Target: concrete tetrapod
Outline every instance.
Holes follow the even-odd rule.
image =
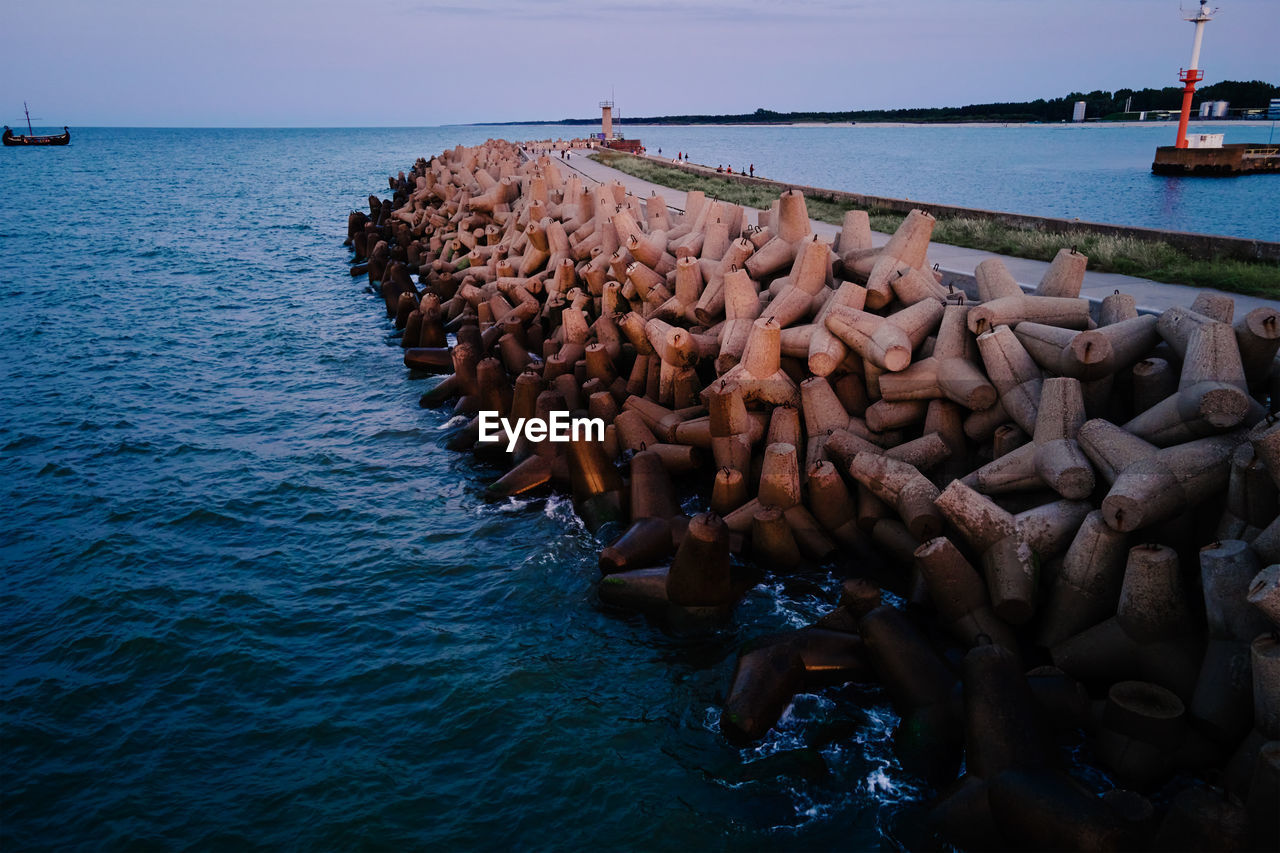
[[[1165,546],[1145,544],[1130,549],[1115,616],[1051,646],[1050,652],[1055,666],[1077,678],[1112,682],[1133,678],[1154,682],[1172,691],[1183,700],[1190,700],[1195,688],[1205,645],[1192,627],[1191,614],[1179,575],[1179,562],[1175,551]]]
[[[1088,503],[1062,501],[1015,516],[959,481],[953,481],[939,495],[935,503],[946,519],[958,528],[972,547],[980,553],[987,586],[996,615],[1011,625],[1020,625],[1029,621],[1035,611],[1041,562],[1065,547],[1071,533],[1090,510]]]
[[[1269,563],[1280,562],[1280,515],[1274,521],[1258,533],[1250,543],[1251,547],[1262,563]]]
[[[1268,744],[1280,743],[1280,640],[1273,631],[1255,638],[1250,647],[1250,659],[1253,683],[1253,728],[1236,749],[1227,766],[1224,779],[1225,788],[1242,798],[1251,797],[1251,787],[1259,769],[1266,775],[1265,765],[1275,761],[1275,747],[1271,747],[1271,758],[1267,757]]]
[[[1041,847],[1054,848],[1065,845],[1075,849],[1108,849],[1112,844],[1133,842],[1134,832],[1116,812],[1080,788],[1056,768],[1039,707],[1013,655],[999,646],[974,647],[964,658],[965,751],[966,773],[950,796],[936,807],[930,818],[954,841],[976,849]]]
[[[808,369],[816,376],[823,377],[831,375],[846,359],[849,350],[844,341],[832,332],[825,319],[837,308],[860,310],[865,306],[866,290],[853,282],[844,282],[823,305],[814,318],[807,356]]]
[[[800,384],[801,402],[805,431],[809,437],[806,447],[805,458],[809,465],[825,458],[825,447],[831,435],[838,430],[846,431],[851,423],[851,418],[826,378],[815,376],[805,380]]]
[[[949,704],[956,678],[927,641],[900,610],[885,605],[867,612],[859,621],[858,627],[873,669],[886,688],[902,719],[894,737],[894,749],[907,769],[935,782],[953,778],[959,763],[961,733]]]
[[[715,464],[719,467],[739,471],[744,477],[750,472],[752,447],[763,438],[767,425],[766,419],[748,412],[742,388],[736,383],[721,379],[708,388],[703,395],[708,405],[710,442]]]
[[[1043,373],[1009,326],[1001,325],[977,337],[977,345],[989,378],[999,394],[998,404],[1004,419],[1011,420],[1029,435],[1034,433],[1044,377]]]
[[[1280,349],[1280,308],[1264,306],[1251,311],[1235,323],[1234,330],[1249,389],[1263,389],[1268,372],[1272,372],[1277,353]]]
[[[1177,769],[1191,769],[1205,766],[1217,757],[1217,752],[1189,725],[1184,704],[1175,693],[1157,684],[1140,681],[1121,681],[1111,685],[1092,742],[1104,764],[1110,768],[1121,784],[1141,790],[1148,788],[1168,777]]]
[[[1250,670],[1250,643],[1258,635],[1270,630],[1270,624],[1263,614],[1249,604],[1248,595],[1253,581],[1259,570],[1258,561],[1246,543],[1241,541],[1211,543],[1200,550],[1201,585],[1204,594],[1209,640],[1189,709],[1192,716],[1209,735],[1222,743],[1236,744],[1252,726],[1252,680]]]
[[[757,280],[781,269],[794,261],[800,243],[812,233],[803,194],[797,190],[783,192],[779,198],[779,213],[778,224],[773,237],[746,260],[746,268],[750,275]]]
[[[911,306],[889,317],[883,317],[851,307],[836,305],[828,312],[825,319],[827,328],[851,349],[876,366],[889,371],[905,370],[911,364],[912,352],[937,327],[943,316],[944,307],[940,302],[924,301]]]
[[[673,519],[646,517],[635,521],[615,540],[601,551],[599,564],[602,574],[611,574],[651,566],[669,557],[675,551],[677,531],[682,538],[687,523],[676,525]]]
[[[1058,375],[1083,380],[1092,380],[1111,375],[1134,364],[1145,356],[1159,341],[1156,317],[1147,315],[1090,330],[1078,331],[1027,321],[1017,323],[1014,332],[1035,361],[1044,369]]]
[[[974,647],[965,657],[963,665],[966,774],[934,810],[930,818],[953,842],[977,849],[1036,846],[1060,847],[1067,838],[1084,850],[1133,837],[1121,817],[1073,783],[1056,768],[1040,709],[1014,656],[996,645]]]
[[[1126,430],[1159,446],[1167,446],[1230,430],[1242,424],[1251,425],[1263,415],[1262,407],[1250,398],[1233,330],[1225,324],[1211,322],[1197,326],[1189,336],[1178,389],[1174,394],[1143,412],[1125,425]]]
[[[736,598],[729,562],[729,531],[723,520],[714,514],[704,513],[691,520],[669,567],[636,569],[605,575],[598,588],[602,603],[640,611],[678,625],[694,625],[726,618]]]
[[[806,495],[814,516],[831,537],[842,547],[848,549],[862,546],[865,540],[856,523],[852,497],[832,462],[823,460],[811,464],[806,471]]]
[[[755,251],[755,246],[746,238],[738,238],[730,243],[728,248],[719,261],[702,262],[703,274],[706,284],[694,308],[694,317],[699,324],[709,327],[724,312],[726,295],[725,286],[728,273],[740,270]],[[692,233],[691,238],[700,237]]]
[[[1280,515],[1280,496],[1263,461],[1259,459],[1253,446],[1246,441],[1236,448],[1231,459],[1231,469],[1227,492],[1227,501],[1217,529],[1218,539],[1241,539],[1247,541],[1253,541],[1265,527]]]
[[[1206,787],[1191,787],[1183,790],[1169,803],[1168,811],[1151,841],[1151,849],[1172,851],[1239,850],[1251,849],[1249,842],[1249,817],[1245,806],[1219,791]]]
[[[1280,628],[1280,563],[1263,569],[1251,580],[1247,597],[1248,602],[1260,611],[1271,623],[1274,628]]]
[[[1159,357],[1149,357],[1133,364],[1133,414],[1146,411],[1171,394],[1178,390],[1178,373],[1168,361]]]
[[[882,454],[864,452],[856,455],[849,467],[850,475],[883,501],[893,505],[912,536],[920,540],[932,539],[940,534],[943,526],[942,516],[935,503],[939,495],[938,488],[910,464],[896,460]]]
[[[1087,498],[1094,490],[1094,474],[1088,459],[1081,450],[1076,440],[1077,433],[1085,421],[1085,407],[1079,381],[1071,378],[1050,378],[1043,382],[1032,441],[996,459],[964,478],[964,482],[978,491],[989,494],[1048,487],[1065,498],[1076,500]]]
[[[751,334],[747,341],[742,360],[724,375],[724,382],[738,384],[746,401],[776,406],[781,405],[799,405],[799,393],[796,383],[781,369],[780,328],[776,320],[771,318],[760,318],[753,322]]]
[[[1083,424],[1078,433],[1078,442],[1099,475],[1112,486],[1101,504],[1106,523],[1117,531],[1128,532],[1167,520],[1223,489],[1228,482],[1231,454],[1245,436],[1240,432],[1205,438],[1161,449],[1104,420],[1094,419]]]
[[[607,456],[600,442],[581,438],[565,444],[570,477],[576,510],[588,528],[593,530],[610,521],[619,521],[624,518],[627,490],[614,464]]]
[[[915,552],[916,565],[924,578],[932,601],[945,629],[965,646],[974,647],[984,638],[1016,655],[1020,649],[1015,634],[1009,626],[997,617],[991,609],[984,584],[979,574],[947,537],[937,537],[923,543]]]
[[[1120,592],[1129,549],[1127,534],[1115,530],[1107,524],[1101,511],[1095,510],[1085,517],[1065,555],[1062,566],[1053,581],[1039,623],[1037,638],[1040,645],[1050,647],[1085,629],[1102,622],[1114,613]]]
[[[964,323],[970,308],[964,305],[946,305],[932,354],[891,375],[883,376],[880,381],[881,394],[886,401],[924,400],[947,398],[971,410],[984,410],[993,406],[997,398],[996,389],[976,364],[977,356],[972,339]]]
[[[1041,296],[1020,293],[1016,295],[1004,296],[974,306],[967,314],[968,328],[975,334],[980,334],[999,325],[1014,325],[1026,321],[1071,329],[1087,329],[1091,321],[1089,302],[1081,298]]]
[[[1087,256],[1070,247],[1059,250],[1034,291],[1036,296],[1063,297],[1071,298],[1079,297],[1083,282],[1088,260]]]
[[[1254,450],[1255,455],[1266,468],[1276,488],[1280,491],[1280,416],[1272,414],[1255,424],[1248,434],[1248,438]]]
[[[764,638],[747,643],[740,651],[720,720],[720,731],[733,743],[747,743],[761,739],[778,721],[797,693],[852,681],[871,681],[872,677],[862,638],[855,633],[810,627]]]
[[[786,283],[761,312],[761,317],[773,318],[784,328],[813,313],[820,303],[816,300],[826,300],[831,294],[825,286],[830,262],[830,247],[815,236],[800,243],[790,275],[786,277]]]
[[[738,364],[745,349],[755,321],[760,316],[761,306],[756,284],[744,270],[734,270],[723,276],[725,322],[721,328],[720,337],[720,353],[715,362],[716,372],[722,375]]]
[[[937,220],[931,214],[919,209],[913,209],[907,215],[886,244],[875,257],[874,262],[866,274],[867,306],[874,310],[885,307],[894,299],[895,293],[891,283],[898,277],[896,273],[903,267],[919,270],[928,269],[927,250]],[[860,267],[867,261],[856,258],[852,268],[856,274]]]

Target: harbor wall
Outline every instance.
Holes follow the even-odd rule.
[[[1157,149],[1152,168],[1156,174],[1171,175],[1221,177],[1252,173],[1280,172],[1280,145],[1230,144],[1215,148],[1178,148],[1174,146],[1164,146]]]

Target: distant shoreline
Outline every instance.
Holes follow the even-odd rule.
[[[1135,127],[1177,125],[1177,117],[1169,119],[1155,119],[1144,121],[1029,122],[1021,121],[927,121],[915,122],[905,121],[883,122],[876,121],[858,122],[756,122],[734,123],[668,123],[626,124],[615,121],[615,126],[624,130],[628,128],[659,127],[663,128],[766,127],[818,128],[837,127],[891,128],[908,127]],[[1190,126],[1257,127],[1269,127],[1276,121],[1266,119],[1242,119],[1196,120],[1192,119]],[[451,126],[466,127],[513,127],[517,126],[556,127],[592,127],[578,123],[570,124],[543,121],[539,122],[482,122]]]

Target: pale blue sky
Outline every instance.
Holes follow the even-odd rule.
[[[37,0],[6,3],[0,31],[0,118],[14,125],[25,98],[50,125],[263,126],[427,125],[592,116],[612,90],[622,115],[882,108],[947,105],[1060,96],[1072,90],[1175,85],[1177,72],[1189,59],[1194,26],[1179,19],[1179,0],[716,0],[546,0],[450,0],[440,3],[417,0],[223,0],[199,4],[183,0]],[[1280,0],[1222,0],[1223,14],[1208,26],[1202,57],[1207,81],[1261,79],[1280,84]]]

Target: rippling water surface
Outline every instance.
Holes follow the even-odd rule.
[[[80,130],[69,148],[2,151],[0,229],[0,465],[4,513],[0,526],[0,838],[2,848],[425,848],[429,846],[636,849],[855,847],[909,843],[920,836],[920,793],[892,762],[885,738],[895,721],[876,690],[852,687],[798,698],[781,730],[753,750],[727,746],[715,723],[740,640],[809,622],[833,603],[839,580],[824,574],[757,586],[721,634],[693,639],[671,638],[642,620],[603,612],[594,598],[598,544],[559,497],[487,505],[480,491],[498,472],[441,447],[445,414],[419,410],[416,399],[435,379],[410,379],[381,303],[346,273],[345,213],[417,157],[496,134],[491,128],[414,130]],[[506,127],[510,139],[543,132]]]

